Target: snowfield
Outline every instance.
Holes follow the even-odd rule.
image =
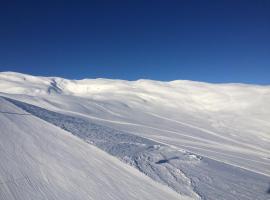
[[[86,143],[66,132],[35,117],[12,105],[3,99],[1,99],[1,113],[0,118],[1,122],[0,147],[1,158],[0,167],[0,199],[24,200],[51,199],[68,199],[72,200],[77,199],[101,199],[105,200],[110,199],[158,199],[162,200],[167,199],[189,199],[178,195],[174,192],[164,186],[157,184],[149,178],[98,149],[93,146]]]
[[[170,199],[254,199],[263,200],[269,199],[270,165],[270,86],[265,86],[238,84],[212,84],[188,81],[161,82],[148,80],[131,81],[99,79],[70,80],[54,77],[37,77],[11,72],[1,72],[0,80],[0,199]]]

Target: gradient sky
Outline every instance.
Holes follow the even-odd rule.
[[[142,78],[146,79],[165,80],[185,79],[210,82],[239,82],[261,84],[270,84],[270,0],[215,0],[211,1],[207,0],[152,0],[137,0],[115,1],[111,0],[85,1],[44,1],[17,1],[8,0],[0,2],[0,71],[14,71],[36,75],[51,76],[58,76],[75,79],[100,77],[133,80]]]

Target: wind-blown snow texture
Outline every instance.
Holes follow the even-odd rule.
[[[58,78],[35,77],[16,73],[0,73],[0,90],[3,96],[21,101],[11,101],[28,112],[44,120],[62,128],[132,165],[155,180],[169,186],[180,194],[196,199],[268,199],[270,161],[269,157],[270,149],[269,141],[270,119],[270,109],[269,105],[270,95],[270,86],[259,86],[235,84],[210,84],[184,81],[162,82],[143,80],[133,82],[103,79],[74,81]],[[22,103],[26,102],[33,105]]]

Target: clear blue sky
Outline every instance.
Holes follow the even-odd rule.
[[[73,79],[102,77],[133,80],[143,78],[161,80],[185,79],[212,82],[240,82],[260,84],[270,84],[270,0],[212,0],[178,0],[174,1],[168,0],[133,0],[119,1],[115,0],[81,1],[32,1],[17,1],[9,0],[0,2],[0,71],[14,71],[36,75],[51,76],[59,76]]]

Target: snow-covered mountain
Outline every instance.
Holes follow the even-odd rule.
[[[99,79],[70,80],[54,77],[38,77],[10,72],[1,72],[0,77],[0,184],[0,199],[198,199],[269,199],[270,163],[270,86],[238,84],[213,84],[189,81],[179,81],[163,82],[148,80],[131,81]]]

